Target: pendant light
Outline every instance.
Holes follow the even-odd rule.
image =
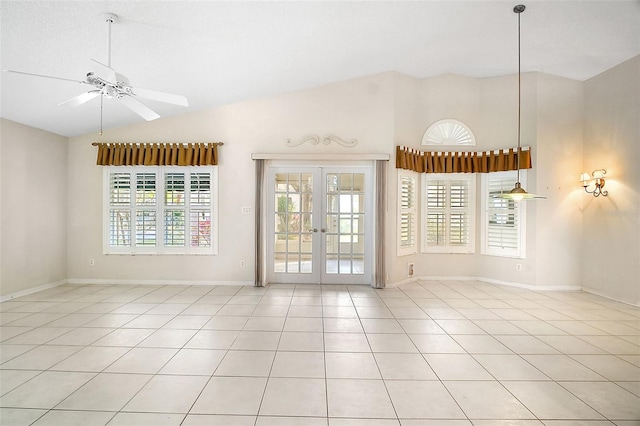
[[[517,144],[516,164],[517,170],[517,180],[514,187],[510,192],[497,194],[493,198],[498,198],[519,201],[546,197],[525,192],[527,191],[521,186],[520,179],[520,164],[521,142],[521,52],[520,19],[520,14],[527,8],[523,5],[516,5],[513,10],[518,16],[518,103]]]

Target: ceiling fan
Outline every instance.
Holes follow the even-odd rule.
[[[128,79],[111,68],[111,25],[117,23],[118,17],[114,14],[109,13],[103,15],[108,27],[108,62],[104,64],[94,59],[90,59],[96,66],[95,72],[87,72],[85,80],[79,80],[31,73],[11,70],[3,70],[7,72],[79,83],[93,86],[90,90],[58,104],[73,107],[81,105],[101,95],[101,121],[102,119],[102,98],[116,99],[147,121],[155,120],[161,116],[137,99],[141,98],[188,107],[188,101],[184,96],[131,86]]]

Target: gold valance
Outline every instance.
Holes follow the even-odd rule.
[[[95,143],[91,144],[98,147],[97,165],[108,166],[133,166],[137,165],[150,166],[168,166],[172,165],[179,166],[201,166],[218,164],[218,155],[217,148],[223,142],[213,143]]]
[[[516,170],[519,157],[519,169],[529,169],[533,167],[529,148],[522,148],[519,156],[514,148],[496,151],[480,152],[425,152],[402,146],[397,146],[396,153],[396,168],[410,170],[421,173],[483,173]]]

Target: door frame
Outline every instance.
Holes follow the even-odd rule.
[[[262,253],[258,253],[264,266],[262,283],[268,284],[281,282],[274,279],[273,266],[274,252],[272,244],[273,228],[271,213],[269,209],[273,202],[274,189],[271,180],[276,170],[287,170],[295,172],[297,167],[301,172],[308,172],[315,169],[320,182],[314,182],[314,189],[320,184],[320,199],[317,204],[314,200],[314,208],[320,207],[320,218],[314,218],[314,223],[324,219],[326,212],[326,199],[325,178],[327,171],[346,172],[357,173],[358,169],[365,172],[365,269],[364,274],[326,274],[325,250],[324,233],[314,233],[314,250],[320,249],[322,253],[319,257],[318,271],[313,273],[309,280],[294,280],[286,283],[307,284],[373,285],[376,258],[374,247],[376,246],[375,235],[376,212],[375,208],[376,200],[376,175],[375,162],[366,160],[320,161],[294,160],[274,160],[268,161],[264,168],[263,193],[260,220],[262,224],[262,244],[257,245],[262,247]],[[339,278],[330,283],[330,278]]]

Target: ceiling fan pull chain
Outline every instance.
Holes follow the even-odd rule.
[[[100,131],[99,135],[102,136],[103,134],[103,96],[100,96]]]

